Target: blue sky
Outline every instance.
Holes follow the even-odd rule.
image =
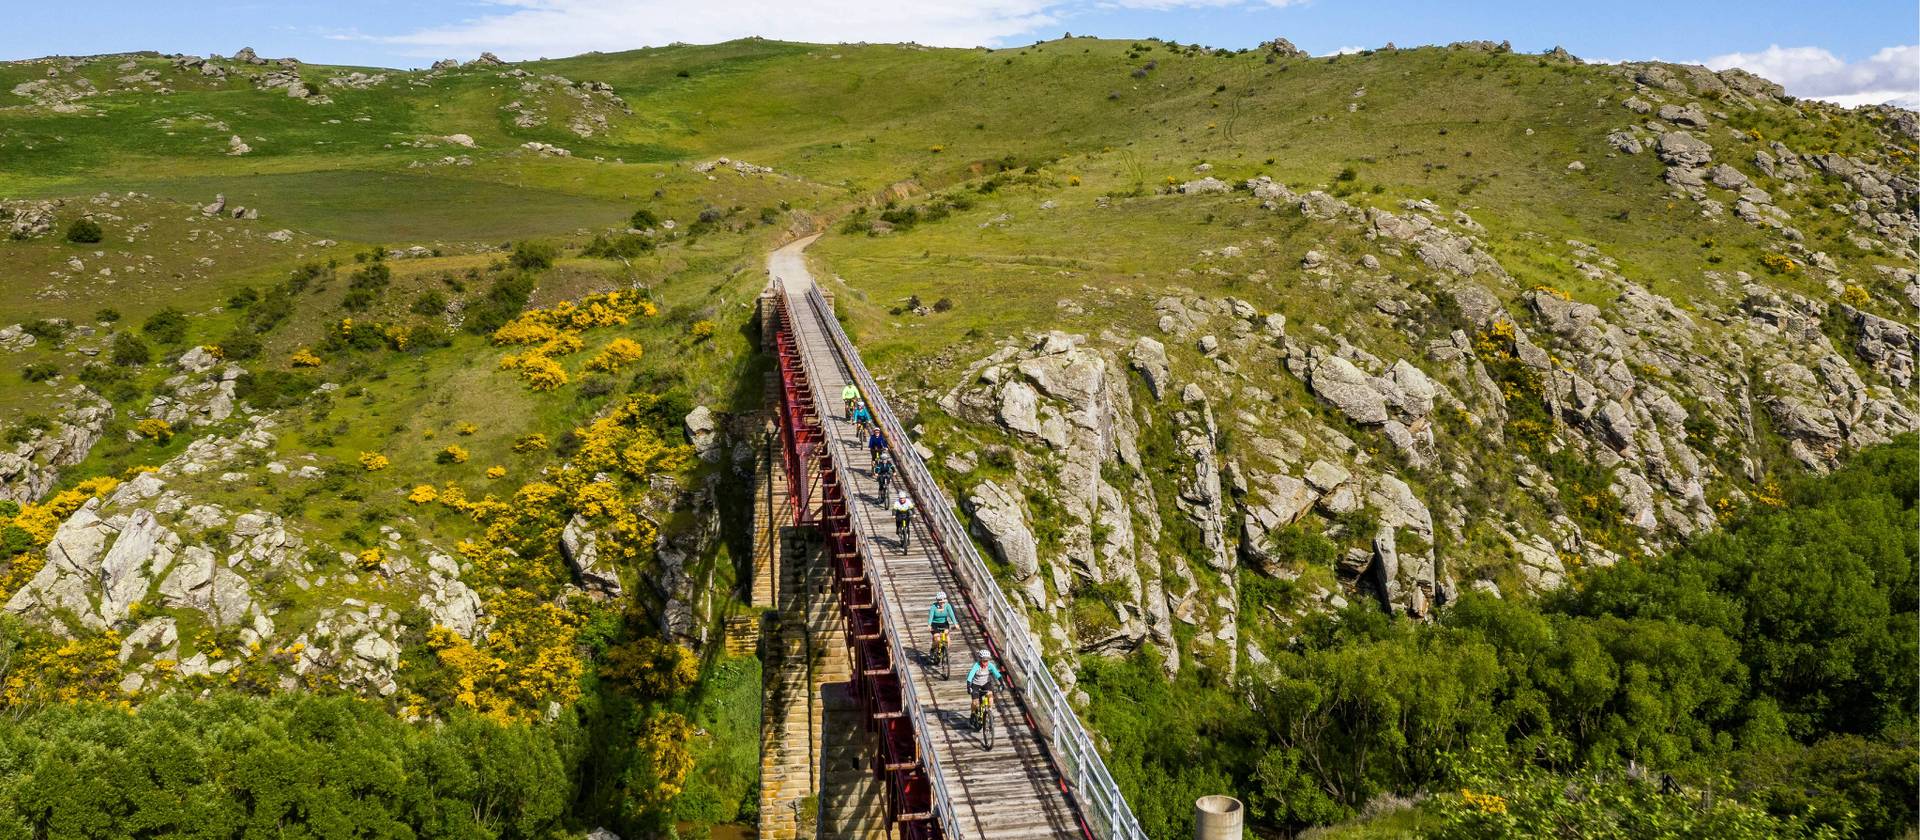
[[[1747,67],[1782,82],[1794,93],[1855,104],[1896,99],[1920,105],[1920,14],[1911,0],[1822,3],[1763,0],[1687,3],[1655,0],[1447,2],[1408,0],[384,0],[285,0],[278,2],[93,0],[80,20],[62,3],[11,3],[0,39],[0,58],[154,49],[167,52],[228,53],[247,45],[268,56],[294,55],[306,61],[413,67],[440,57],[471,57],[484,48],[511,60],[680,42],[710,42],[752,34],[807,41],[911,41],[948,46],[1018,44],[1067,32],[1115,37],[1159,37],[1226,47],[1247,47],[1279,35],[1316,54],[1394,42],[1403,46],[1469,39],[1509,40],[1520,50],[1537,51],[1560,45],[1587,59],[1621,60],[1655,58]]]

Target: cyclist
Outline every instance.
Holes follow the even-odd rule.
[[[898,492],[890,507],[893,513],[900,547],[904,550],[910,522],[915,508],[914,502],[906,490],[902,487]]]
[[[856,404],[859,400],[861,395],[859,388],[854,384],[850,382],[842,388],[842,396],[847,414],[850,420]]]
[[[883,499],[887,498],[889,484],[895,473],[896,468],[888,451],[882,450],[876,457],[873,467],[873,474],[877,482],[878,496]]]
[[[887,440],[884,434],[876,425],[871,430],[867,438],[867,444],[871,457],[877,461],[881,453],[888,451]]]
[[[936,593],[934,601],[929,610],[929,622],[933,643],[932,659],[938,661],[948,645],[948,634],[957,614],[949,603],[945,591]]]
[[[976,662],[970,669],[966,677],[967,688],[972,701],[972,715],[978,729],[983,727],[985,722],[983,714],[982,701],[987,693],[996,689],[1003,676],[987,649],[976,650]]]
[[[866,435],[866,430],[872,422],[872,415],[865,402],[855,398],[850,418],[863,437]]]

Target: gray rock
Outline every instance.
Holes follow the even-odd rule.
[[[1328,401],[1355,422],[1367,425],[1379,425],[1388,419],[1385,398],[1372,386],[1370,378],[1345,358],[1331,354],[1321,357],[1312,370],[1309,383],[1315,394]]]
[[[1749,179],[1736,169],[1726,164],[1718,164],[1708,170],[1707,177],[1714,185],[1724,189],[1737,190],[1749,184]]]
[[[1001,390],[1001,401],[998,414],[1000,422],[1009,430],[1038,437],[1042,433],[1037,413],[1038,393],[1023,381],[1008,382]]]
[[[1142,373],[1153,396],[1157,399],[1163,399],[1170,382],[1170,365],[1164,344],[1150,337],[1142,336],[1137,338],[1129,355],[1132,365]]]
[[[1690,103],[1684,107],[1669,104],[1661,106],[1657,112],[1660,119],[1680,125],[1692,128],[1704,128],[1708,126],[1708,117],[1697,102]]]
[[[1611,147],[1625,154],[1638,154],[1644,150],[1644,146],[1640,140],[1639,136],[1629,131],[1614,131],[1607,135],[1606,140]]]
[[[1665,162],[1676,166],[1701,167],[1711,163],[1713,149],[1708,143],[1688,133],[1681,131],[1662,133],[1656,145],[1656,154]]]
[[[171,558],[171,551],[161,543],[172,534],[158,524],[151,510],[135,509],[101,562],[101,617],[109,623],[115,623],[126,617],[131,604],[144,598],[149,587],[149,564],[162,571]],[[164,553],[162,557],[155,558],[156,551]]]
[[[686,415],[684,422],[689,441],[699,458],[704,461],[713,462],[720,456],[721,442],[716,418],[708,407],[701,405],[696,407]]]
[[[597,539],[585,517],[575,515],[562,531],[560,545],[562,554],[584,587],[608,598],[617,599],[623,595],[623,588],[615,571],[598,564]]]
[[[1305,474],[1306,481],[1314,488],[1324,493],[1328,493],[1345,484],[1351,477],[1351,473],[1339,465],[1323,460],[1315,460],[1308,468]]]
[[[1036,606],[1044,607],[1044,587],[1032,586],[1029,582],[1037,582],[1039,567],[1037,542],[1026,524],[1023,513],[1024,505],[996,482],[989,480],[976,485],[964,501],[973,518],[974,530],[994,553],[1014,568],[1015,576]]]
[[[1178,187],[1179,193],[1188,194],[1228,193],[1231,189],[1230,185],[1225,182],[1211,176],[1207,176],[1196,180],[1185,182]]]

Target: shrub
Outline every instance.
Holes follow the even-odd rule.
[[[491,479],[496,479],[504,477],[508,472],[504,466],[495,465],[486,469],[485,476]]]
[[[417,297],[409,309],[415,314],[431,317],[442,315],[446,311],[447,303],[445,295],[437,289],[430,289]]]
[[[478,433],[479,429],[478,426],[469,422],[462,422],[456,428],[457,435],[466,436],[471,436]]]
[[[289,362],[293,367],[320,367],[324,361],[309,348],[303,348],[290,355]]]
[[[442,464],[461,464],[468,461],[470,454],[468,450],[458,445],[449,445],[436,455],[436,462]]]
[[[83,244],[100,243],[103,238],[103,232],[99,224],[89,218],[82,218],[74,221],[69,227],[66,233],[66,238],[68,242]]]
[[[109,307],[98,310],[95,314],[95,318],[98,322],[105,323],[113,323],[117,322],[122,318],[122,314],[116,309]]]
[[[509,259],[510,264],[523,271],[537,271],[551,268],[557,255],[557,249],[550,243],[523,240],[515,244]]]
[[[142,326],[142,332],[149,338],[164,345],[176,345],[185,340],[188,324],[185,314],[174,308],[169,307],[158,311],[146,319]]]
[[[630,259],[652,251],[655,247],[653,241],[645,236],[633,234],[621,234],[611,237],[599,233],[581,252],[586,256],[610,259]]]
[[[8,443],[17,444],[31,440],[40,433],[44,432],[52,427],[52,420],[43,415],[30,414],[8,427],[5,438]]]
[[[37,339],[56,346],[64,343],[70,331],[70,326],[65,320],[47,319],[38,319],[25,325],[24,330]]]
[[[521,378],[535,391],[554,391],[568,383],[569,377],[559,363],[543,355],[531,354],[522,358],[518,365]]]
[[[314,376],[304,373],[268,369],[243,373],[235,383],[235,397],[247,402],[257,409],[272,410],[296,405],[314,395],[314,390],[319,384]]]
[[[414,504],[419,505],[431,503],[437,500],[439,494],[434,486],[427,484],[422,484],[414,487],[408,497],[408,501]]]
[[[587,363],[587,369],[615,372],[638,361],[643,356],[643,348],[639,343],[627,338],[618,338],[611,342],[596,356]]]
[[[57,377],[60,373],[58,366],[50,363],[32,363],[24,366],[21,371],[22,377],[29,382],[42,382]]]
[[[138,435],[161,444],[170,441],[175,432],[167,421],[157,418],[147,418],[136,423],[135,430]]]
[[[146,364],[151,360],[151,351],[146,343],[133,333],[117,333],[109,347],[109,358],[115,365],[130,366]]]
[[[382,454],[370,452],[360,452],[358,461],[366,471],[371,472],[387,469],[390,465],[390,459]]]
[[[534,287],[534,279],[525,273],[515,272],[496,277],[486,296],[480,301],[468,306],[463,328],[469,332],[482,335],[491,334],[514,319],[525,307]]]
[[[244,286],[228,298],[228,307],[234,309],[245,309],[251,306],[260,299],[260,293],[254,287]]]
[[[513,451],[517,453],[527,453],[545,450],[549,448],[548,438],[542,433],[533,433],[517,438],[512,447]]]
[[[692,324],[689,329],[689,336],[696,341],[705,341],[711,338],[717,330],[717,325],[712,321],[703,319]]]
[[[218,347],[221,357],[237,360],[246,360],[256,358],[264,347],[261,341],[255,334],[239,330],[235,330],[219,342]]]
[[[630,227],[634,229],[646,229],[655,228],[660,224],[660,220],[654,212],[648,208],[637,208],[630,219]]]

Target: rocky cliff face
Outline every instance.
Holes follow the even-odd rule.
[[[1745,74],[1691,74],[1650,64],[1621,68],[1638,90],[1623,106],[1633,123],[1606,138],[1620,155],[1655,154],[1665,189],[1713,223],[1749,226],[1763,237],[1769,274],[1706,266],[1699,293],[1679,303],[1622,269],[1622,255],[1592,242],[1536,243],[1577,271],[1586,302],[1551,286],[1523,286],[1501,263],[1480,220],[1427,199],[1367,207],[1319,190],[1297,191],[1263,176],[1232,186],[1209,175],[1170,190],[1191,200],[1256,202],[1284,225],[1308,224],[1329,246],[1290,255],[1257,238],[1206,248],[1173,284],[1238,283],[1285,296],[1287,288],[1247,261],[1298,260],[1298,287],[1336,294],[1341,305],[1310,320],[1263,310],[1248,300],[1172,284],[1160,295],[1083,287],[1061,301],[1062,312],[1112,312],[1115,325],[1092,335],[1055,331],[1018,335],[970,362],[944,358],[918,372],[946,389],[918,415],[926,446],[1065,672],[1076,657],[1156,648],[1170,673],[1197,655],[1232,670],[1284,640],[1292,617],[1369,596],[1394,612],[1426,618],[1462,588],[1547,590],[1563,585],[1577,568],[1660,551],[1718,524],[1727,511],[1770,502],[1768,477],[1783,461],[1824,472],[1852,451],[1916,429],[1914,327],[1865,309],[1864,285],[1901,289],[1916,307],[1914,179],[1861,159],[1799,152],[1777,141],[1743,161],[1715,157],[1728,109],[1784,100],[1778,88]],[[1807,244],[1808,212],[1844,225],[1852,247],[1898,260],[1863,277]],[[1248,573],[1293,583],[1295,613],[1242,596]],[[1303,531],[1331,546],[1333,578],[1303,562]],[[1838,191],[1847,201],[1789,210],[1777,199]],[[1840,300],[1808,298],[1809,282]],[[1888,119],[1894,133],[1915,121]]]

